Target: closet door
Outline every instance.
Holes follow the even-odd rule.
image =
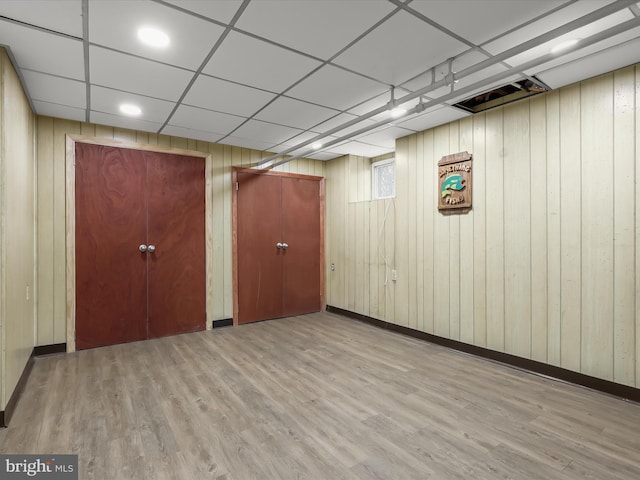
[[[206,320],[205,290],[206,278],[205,245],[205,194],[204,158],[179,155],[144,152],[147,164],[149,217],[147,237],[149,245],[154,245],[154,252],[147,252],[148,270],[148,337],[153,338],[195,331],[204,329]]]
[[[76,225],[76,348],[81,349],[134,341],[147,338],[147,286],[146,255],[138,251],[138,246],[146,241],[147,206],[146,201],[146,168],[139,151],[80,143],[76,143],[75,221]]]
[[[314,312],[321,310],[321,250],[322,246],[321,215],[321,179],[314,177],[292,176],[285,174],[254,172],[239,170],[234,173],[238,183],[234,212],[235,226],[236,266],[234,284],[237,297],[237,323],[243,323]]]
[[[238,323],[243,323],[274,318],[282,316],[282,249],[277,246],[282,241],[281,208],[282,200],[281,177],[270,175],[253,174],[237,172],[238,183],[236,229],[237,269]]]
[[[321,306],[320,263],[321,236],[320,227],[320,181],[282,177],[282,241],[288,244],[282,255],[283,268],[283,305],[282,316],[289,316],[320,311]]]
[[[204,158],[78,143],[76,147],[76,348],[81,349],[127,342],[205,329],[206,296]]]

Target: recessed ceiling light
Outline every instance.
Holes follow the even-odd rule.
[[[136,116],[141,115],[142,111],[138,106],[131,104],[121,104],[119,108],[120,112],[126,115],[132,116]]]
[[[571,47],[575,45],[579,42],[580,39],[571,39],[562,42],[558,44],[551,49],[551,53],[558,53]]]
[[[403,108],[397,107],[390,111],[390,115],[394,118],[398,118],[406,114],[407,112],[407,110]]]
[[[316,142],[311,145],[311,147],[316,150],[322,148],[323,144],[320,142]]]
[[[160,30],[150,27],[143,27],[138,30],[138,37],[140,41],[150,46],[160,48],[168,46],[170,42],[170,39],[168,35]]]

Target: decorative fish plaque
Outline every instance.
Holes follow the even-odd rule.
[[[442,211],[458,210],[462,213],[468,211],[472,206],[472,156],[467,151],[445,156],[438,163],[438,209]]]

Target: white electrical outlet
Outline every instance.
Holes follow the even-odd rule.
[[[397,270],[393,269],[391,272],[391,277],[392,281],[397,281]]]

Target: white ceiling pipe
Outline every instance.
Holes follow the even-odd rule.
[[[581,40],[579,43],[562,51],[562,53],[549,53],[520,65],[513,67],[509,71],[499,73],[475,83],[444,95],[425,103],[421,103],[406,113],[411,114],[417,113],[430,107],[439,105],[446,101],[467,93],[470,93],[486,85],[501,81],[513,75],[515,72],[527,70],[583,48],[602,41],[612,36],[622,33],[627,30],[640,26],[640,17],[634,17],[634,18]],[[344,136],[333,140],[323,145],[323,151],[329,147],[387,124],[392,123],[392,120],[384,120],[375,124],[364,127],[356,131]],[[287,158],[268,166],[271,168],[317,152],[317,150],[309,150],[304,153]]]
[[[455,79],[461,79],[545,43],[614,13],[635,4],[638,0],[618,0],[548,32],[491,57],[485,60],[466,68],[455,74]],[[328,136],[357,124],[365,120],[388,110],[390,105],[387,104],[331,129],[308,140],[300,143],[277,154],[262,160],[257,164],[255,168],[264,168],[276,165],[269,163],[294,151],[316,142]],[[453,81],[452,76],[448,75],[444,78],[394,101],[398,105],[412,100],[443,86],[450,85]],[[277,162],[278,165],[287,162]],[[381,125],[377,124],[373,128]],[[351,134],[348,138],[356,134]]]

